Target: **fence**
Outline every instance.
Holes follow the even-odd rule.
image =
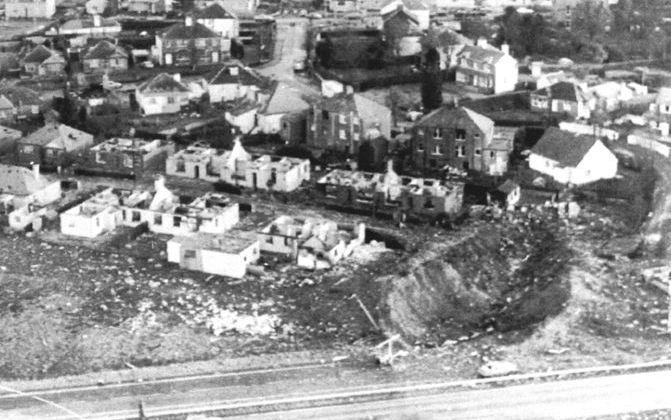
[[[668,158],[671,153],[671,147],[653,139],[647,138],[633,134],[632,134],[627,137],[627,143],[632,145],[636,145],[653,151],[663,156]]]

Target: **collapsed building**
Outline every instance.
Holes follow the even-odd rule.
[[[33,165],[32,170],[24,167],[0,164],[0,215],[6,216],[8,224],[12,229],[19,230],[25,229],[30,225],[37,229],[48,209],[47,205],[51,204],[60,199],[62,193],[60,181],[50,182],[40,174],[39,165]]]
[[[421,217],[436,217],[444,215],[453,216],[461,210],[463,199],[464,183],[459,181],[445,181],[429,178],[420,178],[398,175],[394,170],[391,160],[388,165],[386,173],[377,173],[336,169],[323,177],[317,182],[317,190],[323,200],[328,203],[340,206],[368,209],[375,213],[396,212]]]
[[[360,223],[350,227],[340,226],[333,221],[313,218],[300,218],[283,215],[278,218],[258,232],[258,240],[261,251],[269,253],[287,256],[300,267],[312,269],[320,269],[329,268],[352,253],[355,248],[364,243],[365,239],[365,225]]]
[[[222,151],[198,145],[190,146],[168,157],[166,161],[166,173],[170,175],[208,180],[214,182],[219,181],[246,188],[263,189],[288,192],[297,189],[302,183],[310,179],[310,163],[308,159],[304,159],[265,155],[256,155],[248,153],[241,144],[240,139],[236,137],[232,151]]]
[[[239,206],[218,193],[208,193],[197,198],[175,195],[165,187],[163,178],[159,178],[155,183],[155,192],[108,188],[98,193],[91,198],[61,214],[61,232],[68,235],[92,238],[106,232],[110,232],[120,226],[134,227],[147,222],[148,229],[156,233],[174,235],[183,235],[195,232],[201,232],[217,234],[227,231],[239,221]]]
[[[116,174],[136,177],[141,175],[146,171],[157,170],[162,166],[167,156],[174,153],[174,143],[161,140],[145,140],[137,138],[112,138],[88,149],[83,150],[76,154],[74,165],[75,171],[82,173]]]

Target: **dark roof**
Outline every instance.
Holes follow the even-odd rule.
[[[170,27],[163,32],[162,37],[166,39],[189,39],[212,38],[218,38],[220,36],[205,26],[197,22],[192,22],[191,26],[184,23],[178,23]]]
[[[90,49],[88,51],[84,56],[84,59],[106,59],[118,54],[124,57],[128,57],[128,55],[124,49],[118,46],[117,46],[106,40],[102,40]]]
[[[404,7],[410,10],[419,10],[428,9],[429,7],[420,0],[401,0]],[[381,9],[386,8],[390,4],[395,2],[398,0],[385,0],[380,8]]]
[[[236,17],[225,9],[218,3],[214,3],[204,8],[196,11],[195,10],[194,15],[196,19],[235,19]]]
[[[494,121],[483,115],[464,107],[460,107],[455,109],[449,109],[444,106],[433,111],[425,116],[415,124],[419,126],[444,127],[453,127],[461,125],[464,120],[468,120],[477,126],[484,133],[489,133],[494,126]]]
[[[38,93],[28,88],[17,86],[8,87],[0,88],[0,95],[5,97],[15,106],[24,106],[41,105],[42,101]]]
[[[382,15],[383,22],[386,22],[390,20],[395,17],[397,17],[411,21],[416,24],[420,24],[418,18],[413,14],[407,11],[401,6],[395,10],[386,14]]]
[[[41,63],[51,56],[53,53],[52,51],[43,45],[38,45],[23,58],[24,63]]]
[[[495,63],[505,56],[503,52],[493,47],[482,47],[467,45],[459,52],[458,56],[467,58],[476,61],[481,62],[485,62],[491,64]]]
[[[553,99],[555,99],[576,102],[580,99],[584,99],[584,96],[578,86],[572,82],[561,81],[544,88],[534,91],[533,94],[545,96],[549,96]]]
[[[269,81],[251,69],[241,64],[235,64],[231,65],[229,64],[224,66],[213,75],[207,79],[209,85],[230,84],[239,84],[245,86],[250,86],[255,85],[261,87],[270,87]],[[237,74],[231,74],[236,71],[231,69],[237,69]]]
[[[153,78],[143,83],[138,87],[138,91],[145,93],[150,92],[158,93],[159,92],[173,92],[177,91],[184,92],[189,92],[188,88],[181,83],[176,81],[173,77],[165,73],[161,73]]]
[[[555,127],[550,127],[545,132],[541,138],[531,150],[534,153],[557,162],[564,167],[575,167],[580,163],[586,154],[598,140],[595,136],[577,135],[569,132],[563,131]]]
[[[498,186],[497,190],[505,194],[509,194],[519,187],[519,184],[518,184],[514,181],[510,179],[507,179],[504,183],[499,186]]]

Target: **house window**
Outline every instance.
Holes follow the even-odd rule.
[[[154,217],[154,225],[162,225],[162,215],[160,214],[155,214]]]
[[[339,137],[341,140],[345,140],[347,139],[345,130],[341,129],[339,131]]]
[[[433,134],[433,138],[436,139],[440,138],[442,137],[442,133],[440,128],[435,128]]]
[[[338,119],[339,117],[339,123],[341,124],[345,124],[347,123],[346,116],[342,114],[339,114]]]
[[[140,213],[139,211],[133,211],[132,214],[132,221],[135,222],[139,222],[141,220]]]
[[[569,103],[564,103],[563,106],[564,111],[570,111],[571,109],[571,107]]]
[[[479,149],[475,149],[474,152],[475,156],[481,156],[481,150]]]
[[[196,258],[196,251],[194,250],[185,250],[184,253],[184,258]]]
[[[180,227],[181,223],[181,217],[177,216],[176,215],[173,219],[173,226],[176,227]]]
[[[465,146],[461,145],[458,145],[456,151],[456,156],[462,158],[465,156]]]
[[[495,153],[494,151],[490,151],[490,158],[494,158],[495,157]]]
[[[33,153],[34,151],[34,146],[32,145],[24,145],[22,149],[24,153]]]
[[[128,168],[132,168],[133,166],[133,160],[131,156],[127,154],[124,154],[123,157],[123,165]]]
[[[456,129],[455,132],[455,136],[456,140],[461,141],[465,141],[466,139],[466,131],[462,129]]]
[[[417,151],[422,152],[424,151],[424,146],[422,142],[418,142],[417,147]]]
[[[329,120],[329,112],[325,110],[322,110],[322,119],[325,120]]]
[[[440,145],[436,144],[435,146],[434,144],[433,154],[439,155],[443,154],[443,149]]]
[[[175,98],[171,96],[167,97],[167,103],[170,104],[174,104],[175,102]]]
[[[271,244],[273,244],[273,237],[269,235],[269,236],[266,237],[266,243]]]
[[[176,172],[185,172],[185,162],[183,159],[180,159],[176,160]]]

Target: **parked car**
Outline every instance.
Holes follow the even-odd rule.
[[[299,59],[300,60],[295,60],[293,66],[293,71],[297,73],[303,72],[306,71],[306,67],[305,60]]]
[[[518,367],[514,363],[503,361],[490,361],[482,365],[478,370],[478,375],[482,377],[505,376],[518,372]]]

